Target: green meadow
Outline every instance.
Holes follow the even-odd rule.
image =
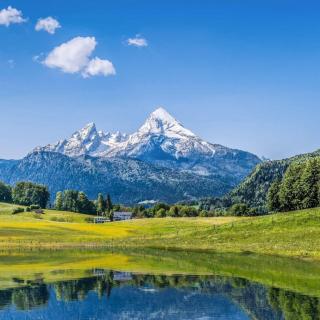
[[[101,224],[87,223],[88,215],[50,210],[41,215],[28,212],[11,215],[13,205],[0,204],[0,245],[2,249],[27,248],[111,248],[143,248],[164,249],[174,251],[185,250],[192,251],[241,253],[253,253],[263,255],[273,255],[311,259],[316,260],[320,259],[320,209],[314,209],[256,217],[239,218],[235,217],[201,218],[169,218],[137,219],[126,221]]]

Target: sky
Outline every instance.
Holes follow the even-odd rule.
[[[210,142],[248,151],[274,160],[319,149],[320,89],[320,1],[272,0],[220,0],[161,0],[113,0],[53,0],[40,1],[32,0],[0,0],[0,159],[22,158],[36,146],[48,144],[69,136],[89,122],[95,122],[99,130],[131,133],[141,125],[150,112],[161,106],[196,134]]]

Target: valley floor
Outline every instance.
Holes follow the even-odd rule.
[[[0,204],[0,248],[4,250],[17,248],[21,249],[34,248],[97,248],[101,247],[122,249],[127,248],[149,248],[192,251],[223,252],[239,252],[309,258],[309,259],[320,260],[320,209],[316,209],[248,218],[225,217],[217,218],[179,218],[143,219],[94,225],[85,221],[89,216],[75,213],[46,210],[44,214],[39,216],[33,213],[23,213],[11,215],[13,205],[5,204]]]

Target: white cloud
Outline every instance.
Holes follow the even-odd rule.
[[[59,22],[55,19],[49,16],[50,17],[39,19],[35,27],[35,30],[38,31],[43,30],[51,34],[54,34],[57,28],[61,28],[61,26]]]
[[[82,37],[78,36],[68,41],[53,49],[42,62],[46,66],[50,68],[57,68],[66,73],[80,73],[86,78],[91,76],[102,75],[106,76],[115,74],[115,69],[113,65],[110,61],[101,59],[97,57],[93,59],[90,58],[97,44],[95,37]],[[37,60],[39,56],[34,59]]]
[[[23,18],[22,13],[22,12],[10,6],[7,7],[9,8],[0,10],[0,25],[4,25],[8,27],[11,24],[18,23],[22,23],[26,21],[27,20]]]
[[[95,59],[90,60],[90,61],[86,67],[82,74],[84,76],[82,77],[87,77],[100,75],[107,76],[111,75],[115,75],[116,73],[115,69],[111,61],[107,60],[103,60],[97,57],[93,58]]]
[[[133,38],[129,38],[127,41],[127,44],[131,46],[141,47],[145,47],[148,46],[148,43],[146,39],[141,37],[139,36],[141,35],[135,35],[137,36]]]
[[[47,66],[51,68],[57,68],[61,69],[64,73],[76,73],[81,71],[87,66],[89,62],[89,58],[95,48],[97,43],[94,37],[76,37],[71,40],[67,42],[60,45],[52,50],[43,62]]]

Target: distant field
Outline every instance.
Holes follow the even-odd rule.
[[[50,210],[45,210],[45,214],[41,215],[41,219],[33,213],[11,214],[12,205],[0,204],[0,245],[3,249],[18,247],[24,248],[31,247],[50,247],[54,248],[69,247],[155,248],[177,250],[213,251],[222,252],[251,252],[255,253],[320,259],[320,209],[315,209],[250,218],[223,217],[219,218],[174,218],[144,219],[109,223],[96,225],[85,222],[88,215]]]

